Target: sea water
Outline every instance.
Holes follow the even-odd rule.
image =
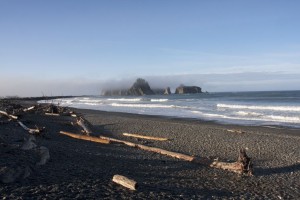
[[[184,118],[191,118],[216,121],[220,123],[224,123],[245,125],[276,126],[284,126],[300,128],[300,91],[270,91],[268,92],[237,92],[215,93],[188,94],[180,95],[176,94],[168,95],[130,96],[116,96],[112,97],[100,96],[90,96],[71,98],[56,99],[53,103],[58,103],[63,106],[106,111],[132,113],[148,115],[157,115]]]

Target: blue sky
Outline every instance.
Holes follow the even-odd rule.
[[[48,1],[0,0],[0,70],[1,75],[0,86],[0,95],[40,96],[41,92],[55,95],[66,94],[99,94],[101,89],[114,85],[130,85],[136,77],[146,78],[151,85],[175,87],[180,84],[197,84],[209,91],[274,90],[287,90],[300,89],[300,2],[296,0],[283,1],[273,0],[229,1],[213,0],[208,1],[191,0],[187,1],[179,0],[115,0],[99,1],[70,0]],[[244,77],[234,82],[232,76]],[[263,87],[257,87],[260,82]]]

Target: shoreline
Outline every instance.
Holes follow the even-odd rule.
[[[244,125],[238,124],[222,123],[218,121],[214,120],[207,120],[196,118],[191,118],[175,117],[159,115],[154,115],[138,114],[134,113],[118,112],[107,111],[88,109],[78,108],[68,107],[79,112],[88,113],[99,113],[112,115],[119,116],[134,118],[153,119],[168,121],[171,121],[181,123],[197,124],[201,125],[202,124],[214,126],[226,127],[230,128],[243,129],[243,128],[256,130],[257,129],[266,129],[268,133],[269,132],[274,132],[271,134],[286,134],[292,136],[300,137],[300,128],[293,128],[288,126],[270,125]],[[284,131],[284,133],[281,132]]]
[[[93,199],[99,198],[108,199],[247,199],[296,199],[300,197],[300,182],[300,154],[299,150],[300,136],[296,134],[295,130],[218,124],[213,122],[124,113],[111,112],[71,108],[77,113],[84,117],[92,127],[94,136],[103,135],[136,143],[194,156],[219,158],[221,161],[232,162],[236,161],[239,148],[247,148],[247,155],[253,159],[254,169],[254,177],[241,176],[232,172],[212,168],[194,163],[188,162],[114,143],[106,145],[70,138],[59,134],[60,131],[67,131],[80,134],[81,130],[71,124],[75,119],[68,116],[49,116],[32,112],[22,116],[20,120],[32,128],[36,125],[46,127],[45,137],[37,137],[37,144],[47,147],[50,152],[50,160],[42,167],[34,167],[29,177],[10,184],[0,183],[0,197],[5,197],[9,199],[28,198],[40,199],[45,198],[56,199],[60,198]],[[20,151],[19,147],[26,132],[12,122],[0,124],[0,150],[5,156],[0,157],[1,168],[5,164],[14,167],[27,165],[32,166],[35,151]],[[121,174],[137,181],[140,186],[137,191],[130,191],[112,182],[112,177],[116,174]],[[125,132],[157,137],[165,137],[170,140],[163,142],[132,138],[124,136]],[[228,129],[242,129],[242,133],[229,132]],[[24,102],[27,107],[31,102]]]

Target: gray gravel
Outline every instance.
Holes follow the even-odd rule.
[[[46,137],[38,138],[38,144],[49,148],[51,159],[46,165],[35,168],[29,177],[10,184],[0,183],[0,197],[4,199],[125,199],[300,199],[300,131],[288,129],[224,125],[207,122],[136,115],[85,110],[78,110],[93,126],[94,134],[108,136],[191,155],[204,157],[213,156],[225,161],[236,161],[238,149],[242,147],[247,149],[248,156],[253,158],[256,175],[252,177],[240,176],[234,173],[195,164],[118,144],[103,145],[74,139],[58,134],[60,130],[75,132],[79,133],[80,129],[70,126],[71,117],[61,117],[30,115],[24,119],[29,124],[38,124],[47,128]],[[1,147],[1,166],[29,155],[21,155],[17,151],[10,151],[11,155],[4,160],[2,155],[7,155],[7,149],[15,145],[16,149],[25,134],[23,130],[13,124],[0,124],[0,130],[1,144],[7,144]],[[138,191],[130,191],[110,181],[114,174],[120,174],[136,180],[139,185]],[[171,138],[168,142],[151,141],[129,138],[122,135],[124,132]],[[243,130],[241,134],[228,132],[227,129]],[[33,164],[32,158],[29,164]]]

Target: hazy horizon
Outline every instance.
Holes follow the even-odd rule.
[[[128,87],[139,77],[147,80],[152,88],[170,86],[173,90],[180,84],[200,86],[204,91],[215,92],[238,91],[263,91],[300,90],[300,50],[299,1],[257,0],[247,2],[234,0],[224,1],[182,1],[176,0],[156,1],[122,0],[98,1],[63,0],[65,1],[10,0],[12,1],[0,1],[0,68],[1,72],[0,87],[0,96],[18,96],[95,95],[100,94],[102,89]]]

